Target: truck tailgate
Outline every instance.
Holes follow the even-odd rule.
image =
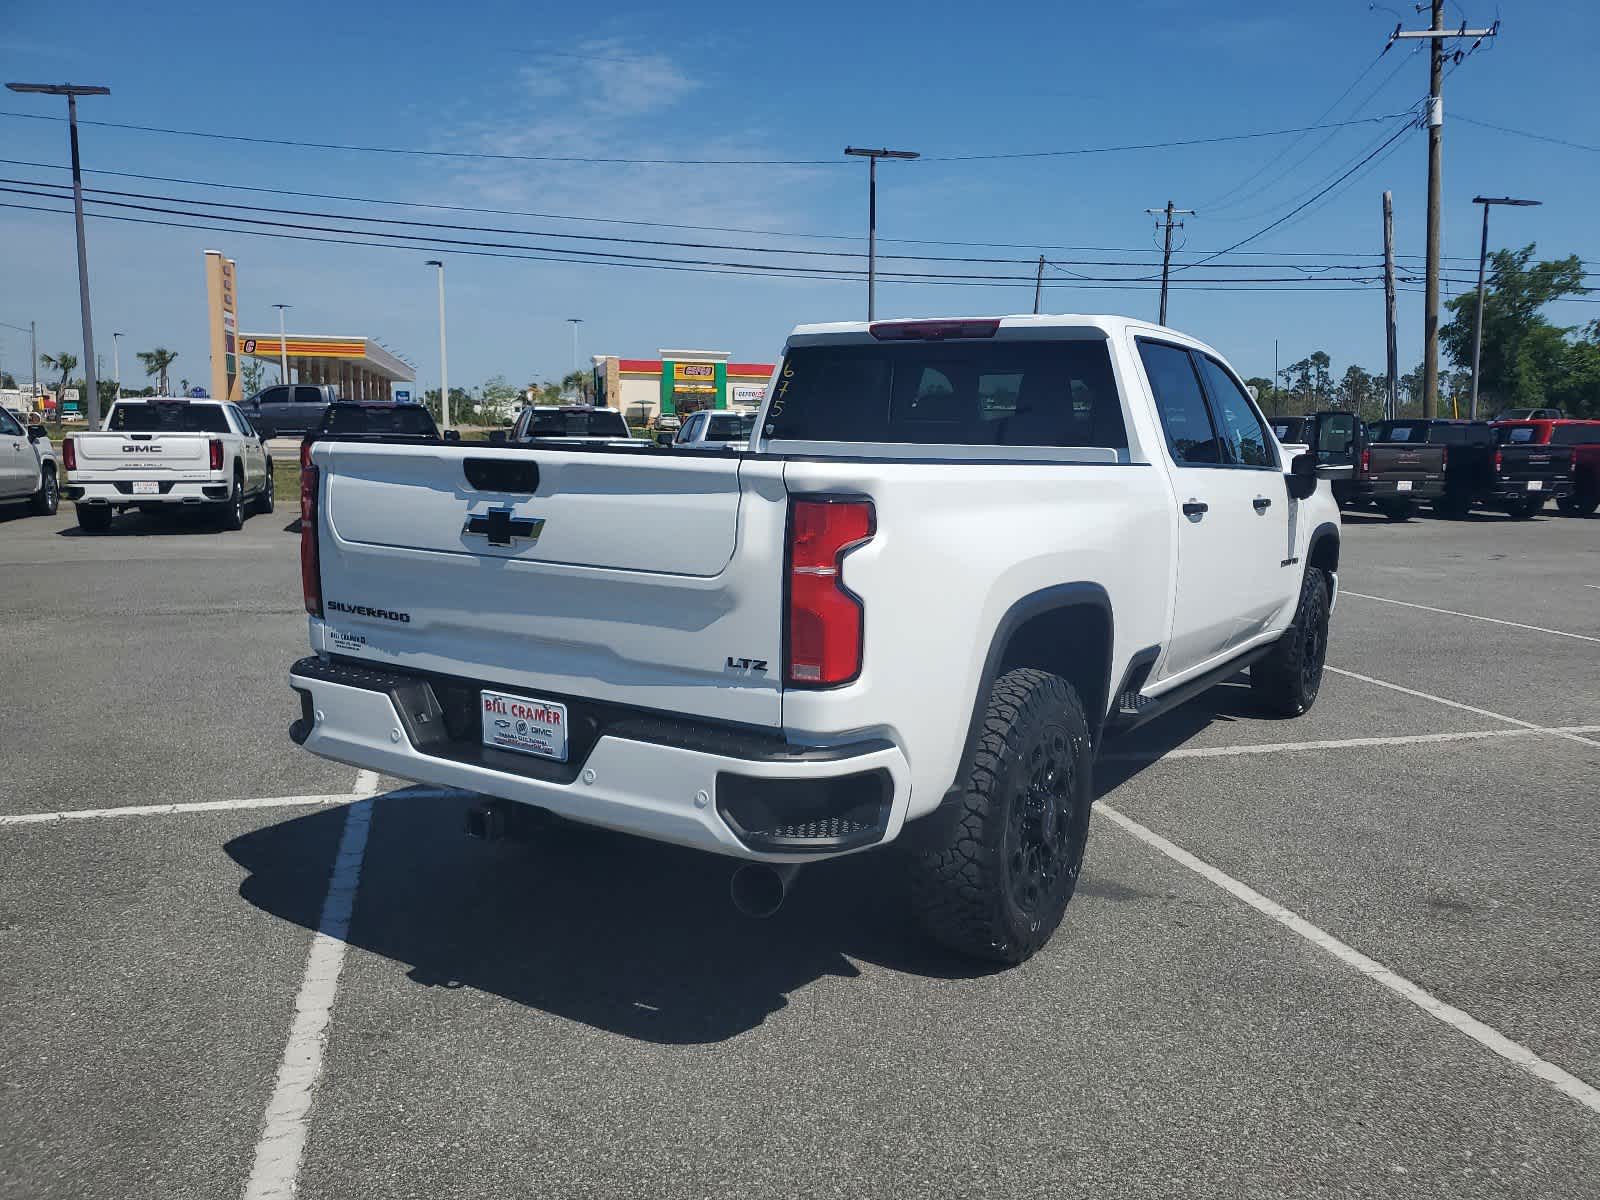
[[[766,726],[779,724],[783,551],[787,507],[780,465],[722,457],[441,445],[411,446],[328,442],[316,445],[312,462],[321,470],[320,563],[326,617],[324,649],[400,667],[445,672],[528,689]]]
[[[1499,448],[1500,461],[1499,474],[1503,480],[1555,479],[1570,476],[1574,451],[1569,447],[1545,445],[1505,445]]]
[[[122,472],[148,474],[205,471],[209,469],[209,435],[197,433],[180,433],[172,434],[96,432],[73,435],[79,472]]]
[[[1407,446],[1382,443],[1370,445],[1367,476],[1375,481],[1443,478],[1445,471],[1445,447],[1429,445]]]

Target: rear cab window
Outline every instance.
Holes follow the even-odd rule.
[[[1128,441],[1120,397],[1104,339],[1021,340],[1000,339],[980,341],[898,341],[790,346],[766,415],[765,435],[774,440],[989,447],[1097,447],[1126,453]]]
[[[1593,444],[1600,444],[1600,422],[1586,424],[1558,425],[1552,428],[1550,445],[1573,446]]]
[[[523,435],[530,437],[598,437],[629,438],[630,434],[621,414],[613,410],[532,410]]]
[[[226,414],[221,406],[212,404],[166,403],[147,404],[119,402],[114,408],[107,425],[108,431],[138,433],[207,433],[226,434],[230,432]]]
[[[420,406],[408,405],[390,407],[333,405],[323,417],[321,432],[333,434],[363,434],[438,438],[437,426],[428,411]]]
[[[749,438],[754,430],[755,414],[718,414],[710,416],[707,440],[714,441],[735,441]]]

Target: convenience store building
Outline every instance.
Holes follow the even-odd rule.
[[[730,361],[730,351],[661,348],[653,360],[601,355],[593,356],[595,395],[608,407],[617,408],[631,425],[646,426],[662,415],[675,414],[681,416],[702,409],[749,409],[759,406],[775,367],[772,363],[740,363]]]

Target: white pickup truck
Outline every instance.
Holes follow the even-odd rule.
[[[290,669],[303,708],[290,736],[313,753],[365,768],[503,799],[473,818],[483,830],[530,809],[743,859],[733,878],[734,901],[748,913],[774,910],[799,864],[897,842],[911,860],[915,908],[930,931],[958,952],[1021,962],[1050,938],[1075,888],[1089,826],[1092,760],[1102,737],[1148,719],[1247,667],[1258,702],[1279,715],[1304,713],[1319,691],[1340,551],[1339,513],[1310,455],[1289,462],[1236,375],[1213,350],[1175,331],[1114,316],[1020,316],[802,326],[791,335],[747,453],[317,443],[302,482],[302,574],[313,654]]]
[[[272,465],[263,441],[236,404],[218,401],[161,397],[115,402],[101,432],[74,433],[62,445],[67,484],[61,494],[75,503],[78,524],[87,531],[105,531],[118,510],[158,511],[199,508],[213,513],[225,529],[236,530],[243,526],[248,505],[269,514],[275,503]]]
[[[0,408],[0,503],[22,500],[29,500],[33,513],[52,516],[57,510],[59,499],[58,458],[46,431],[41,424],[25,425],[13,412]]]

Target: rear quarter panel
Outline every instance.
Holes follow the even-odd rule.
[[[790,460],[783,477],[790,496],[812,492],[865,495],[876,505],[877,532],[870,542],[846,556],[841,579],[863,601],[865,642],[861,677],[840,689],[784,691],[783,723],[796,737],[819,741],[878,732],[903,746],[914,777],[909,816],[931,812],[956,775],[992,637],[1006,611],[1025,596],[1065,583],[1088,581],[1104,587],[1113,606],[1112,685],[1119,679],[1133,653],[1162,639],[1168,616],[1174,529],[1169,485],[1158,467],[1147,464],[869,462]]]

